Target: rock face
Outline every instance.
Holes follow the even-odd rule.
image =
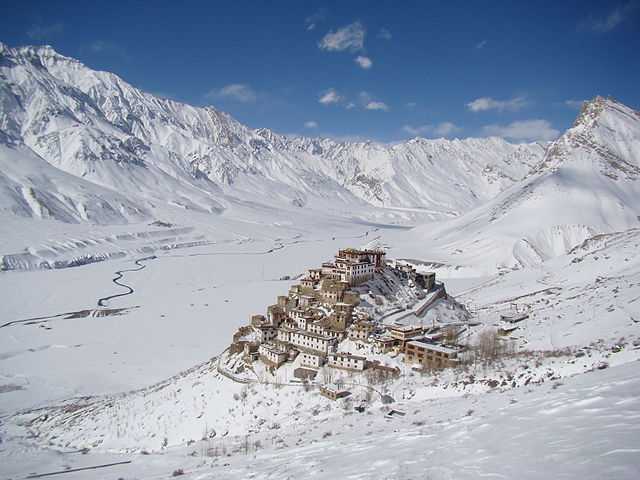
[[[280,135],[267,129],[251,129],[212,107],[199,108],[149,94],[133,87],[114,74],[92,70],[76,60],[59,54],[49,46],[13,48],[0,44],[0,142],[13,150],[20,144],[57,169],[125,196],[141,211],[167,204],[204,212],[221,212],[230,200],[238,199],[290,207],[388,207],[420,211],[424,218],[437,219],[456,216],[483,203],[530,174],[543,156],[545,146],[540,144],[514,145],[498,138],[455,140],[427,140],[418,138],[392,145],[370,142],[341,142],[325,138],[309,138]],[[1,156],[3,164],[9,161],[8,156]]]
[[[640,113],[618,102],[598,96],[591,101],[585,102],[572,128],[551,144],[543,160],[536,170],[556,169],[565,162],[580,156],[589,157],[597,163],[601,172],[613,179],[625,178],[629,180],[636,180],[640,174]]]

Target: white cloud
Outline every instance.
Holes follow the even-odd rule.
[[[487,40],[483,40],[476,44],[475,48],[478,49],[482,49],[487,45],[488,41]]]
[[[482,97],[466,104],[468,109],[474,112],[493,110],[504,111],[502,110],[516,111],[522,109],[528,104],[524,97],[518,97],[508,100],[496,100],[490,97]]]
[[[318,128],[319,124],[315,121],[308,121],[304,123],[304,127],[308,129],[314,129]]]
[[[373,110],[388,111],[389,107],[383,102],[379,101],[369,101],[369,102],[365,104],[365,109],[369,110]]]
[[[415,108],[417,105],[417,103],[415,102],[408,102],[405,104],[407,108]]]
[[[456,132],[460,131],[461,129],[451,122],[443,122],[435,126],[434,133],[438,135],[447,136]]]
[[[219,89],[212,90],[205,95],[207,98],[216,99],[228,99],[244,103],[254,103],[257,99],[257,94],[249,85],[237,83],[227,85]]]
[[[424,136],[430,134],[432,130],[432,125],[425,125],[417,126],[405,125],[401,128],[407,133],[414,136]]]
[[[341,103],[344,99],[335,89],[331,88],[321,94],[319,99],[319,103],[326,105]]]
[[[462,129],[451,122],[442,122],[435,125],[430,124],[417,126],[406,125],[402,127],[403,130],[413,136],[430,136],[447,137],[462,130]]]
[[[332,105],[341,104],[345,109],[350,110],[356,108],[360,108],[365,110],[380,111],[389,111],[390,107],[385,103],[372,97],[368,92],[364,91],[359,92],[356,99],[349,99],[348,97],[341,94],[334,88],[331,88],[321,93],[318,100],[322,105]]]
[[[323,21],[326,17],[326,9],[320,9],[313,14],[309,16],[305,19],[305,24],[307,32],[308,31],[314,30],[317,26],[319,22]]]
[[[365,56],[356,56],[355,61],[361,68],[365,69],[369,69],[372,67],[373,63],[371,59],[369,57]]]
[[[587,100],[579,100],[569,99],[564,102],[565,105],[570,108],[578,110],[582,107],[582,104]]]
[[[580,28],[591,30],[600,33],[605,33],[613,30],[626,20],[633,12],[638,7],[638,3],[631,1],[623,5],[619,5],[615,8],[604,18],[590,18],[580,23]]]
[[[389,106],[383,102],[375,99],[366,91],[361,91],[358,95],[359,104],[363,108],[367,110],[378,111],[385,111],[385,112],[389,110]]]
[[[64,25],[61,23],[52,23],[54,24],[46,25],[36,24],[31,26],[26,32],[29,37],[33,39],[42,39],[50,37],[54,35],[62,33],[64,30]]]
[[[485,135],[503,137],[510,140],[517,141],[548,141],[557,138],[560,132],[552,127],[552,125],[547,120],[534,119],[532,120],[516,121],[506,125],[488,125],[482,128]]]
[[[365,30],[362,24],[358,21],[339,29],[335,32],[331,31],[324,36],[318,45],[320,49],[330,51],[343,51],[347,50],[353,52],[362,50],[364,46]]]
[[[378,32],[377,37],[384,40],[390,40],[392,39],[392,35],[390,31],[386,28],[382,27]]]

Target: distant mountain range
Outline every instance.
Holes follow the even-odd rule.
[[[234,206],[250,207],[260,216],[264,208],[336,215],[348,218],[384,219],[419,225],[412,233],[442,249],[442,264],[455,260],[462,265],[513,268],[537,264],[566,252],[594,235],[637,227],[640,223],[640,113],[611,99],[599,97],[585,103],[573,126],[552,143],[515,145],[498,138],[456,140],[415,138],[401,143],[351,142],[281,135],[267,129],[251,129],[212,107],[199,108],[152,95],[135,88],[114,74],[91,70],[78,61],[56,53],[50,46],[10,48],[0,43],[0,211],[22,217],[51,218],[66,222],[113,224],[161,219],[168,209],[234,217]]]
[[[16,215],[56,219],[68,222],[121,223],[159,216],[164,208],[180,208],[216,214],[223,212],[232,203],[249,201],[284,208],[303,208],[344,212],[383,207],[401,212],[413,212],[425,221],[456,217],[484,203],[541,168],[546,144],[515,145],[498,138],[454,140],[417,138],[393,145],[371,142],[343,142],[325,138],[310,138],[281,135],[267,129],[251,129],[212,107],[201,108],[158,97],[135,88],[112,73],[91,70],[77,60],[60,55],[49,46],[12,48],[0,43],[0,209]]]

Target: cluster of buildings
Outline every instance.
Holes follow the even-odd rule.
[[[431,361],[438,366],[450,366],[456,354],[445,347],[431,350],[424,336],[425,330],[421,327],[389,326],[385,328],[374,322],[364,310],[356,308],[360,302],[360,294],[352,288],[371,280],[386,268],[393,268],[397,275],[409,277],[419,289],[428,291],[434,287],[436,277],[434,273],[420,274],[407,265],[387,266],[383,250],[360,250],[349,248],[338,251],[333,262],[323,263],[320,268],[311,268],[298,284],[292,286],[286,296],[277,296],[277,302],[267,308],[266,315],[260,314],[252,316],[249,324],[239,328],[234,335],[230,353],[242,354],[246,362],[261,361],[269,367],[276,369],[286,362],[299,359],[295,375],[300,378],[312,378],[320,367],[325,366],[355,371],[362,371],[368,368],[386,368],[378,362],[367,361],[367,357],[338,351],[338,344],[347,338],[373,343],[380,352],[399,351],[406,352],[407,360],[425,363]]]

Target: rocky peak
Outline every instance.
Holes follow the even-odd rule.
[[[609,100],[608,100],[601,96],[597,96],[591,100],[583,102],[580,111],[573,124],[573,127],[577,127],[581,126],[588,127],[593,126],[599,116],[605,109]]]
[[[591,128],[596,126],[599,122],[603,114],[611,114],[616,117],[626,117],[626,120],[637,121],[640,117],[640,113],[630,108],[611,97],[596,96],[595,98],[584,102],[579,113],[574,122],[573,127],[578,127]]]
[[[626,145],[640,141],[640,113],[611,98],[597,96],[593,99],[584,102],[580,111],[572,127],[550,145],[543,160],[534,171],[555,170],[568,161],[583,158],[588,161],[593,161],[600,165],[601,172],[611,178],[617,178],[621,175],[630,178],[637,178],[640,174],[639,162],[633,151],[629,151]],[[577,152],[587,153],[587,157],[580,157]]]

